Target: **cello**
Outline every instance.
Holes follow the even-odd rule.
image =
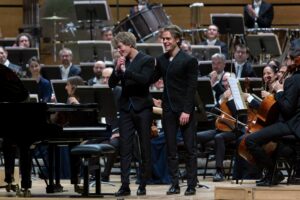
[[[260,130],[266,126],[273,124],[278,118],[279,114],[279,110],[276,105],[276,101],[273,94],[266,96],[262,101],[256,115],[254,120],[248,121],[248,129],[247,131],[248,135],[252,133],[256,132]],[[253,164],[255,163],[255,161],[253,157],[249,152],[246,146],[245,141],[247,136],[242,139],[242,140],[238,147],[238,151],[239,155],[249,162]],[[277,146],[277,144],[273,142],[269,142],[263,146],[264,149],[267,154],[270,155],[273,153]],[[279,82],[282,82],[286,75],[279,80]]]

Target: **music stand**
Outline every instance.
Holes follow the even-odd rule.
[[[67,82],[66,80],[51,80],[52,90],[56,98],[56,103],[66,103],[68,98],[68,95],[66,89],[65,91],[65,87]]]
[[[83,79],[87,81],[88,80],[91,78],[93,78],[95,76],[94,73],[93,69],[94,63],[95,62],[88,62],[84,63],[80,63],[81,72],[80,75]]]
[[[74,1],[75,11],[77,19],[79,22],[82,21],[86,21],[90,23],[90,28],[89,26],[90,32],[90,39],[93,40],[93,35],[92,31],[93,29],[93,25],[95,21],[107,21],[111,19],[108,7],[106,0],[98,0],[94,1]]]
[[[211,23],[217,26],[220,34],[227,34],[227,45],[229,49],[231,48],[230,43],[230,34],[234,35],[235,34],[242,34],[242,36],[245,32],[244,23],[244,18],[242,14],[220,13],[222,14],[211,14]]]
[[[99,116],[102,117],[111,118],[115,118],[117,113],[117,108],[115,104],[114,95],[112,89],[105,85],[98,85],[96,86],[78,86],[76,90],[76,92],[79,97],[80,104],[81,103],[97,103],[99,107]]]
[[[5,47],[9,46],[10,47],[14,45],[15,44],[16,38],[1,38],[0,41],[0,46]]]
[[[199,72],[200,76],[208,76],[211,71],[212,73],[212,62],[210,61],[199,61],[198,66]]]
[[[220,53],[221,51],[220,46],[201,45],[191,45],[192,53],[192,55],[196,57],[199,61],[206,60],[211,60],[212,55],[214,55],[216,53]]]
[[[164,53],[165,51],[163,44],[159,43],[138,43],[136,44],[137,50],[138,50],[144,53],[153,57],[157,57]]]
[[[31,94],[38,94],[38,84],[36,80],[31,78],[21,78],[21,80],[24,86],[29,92]]]
[[[250,53],[254,56],[262,55],[266,54],[270,54],[273,56],[280,56],[282,53],[279,41],[277,35],[276,35],[272,33],[262,33],[264,34],[252,35],[247,35],[246,38],[246,43],[250,50]]]
[[[94,46],[95,44],[95,50],[97,57],[98,60],[103,60],[101,61],[107,62],[105,61],[113,62],[113,54],[112,56],[113,49],[112,45],[110,41],[95,41]]]
[[[25,72],[26,68],[26,64],[28,63],[29,59],[35,56],[38,58],[39,58],[39,52],[38,48],[29,48],[11,47],[5,47],[5,49],[8,53],[8,60],[12,61],[11,62],[20,66],[22,66],[22,68]]]
[[[199,96],[200,97],[202,101],[205,106],[206,107],[210,107],[214,105],[215,103],[214,97],[211,86],[210,79],[205,77],[200,77],[202,78],[198,78],[197,89]]]
[[[61,70],[59,66],[55,65],[43,65],[41,68],[41,73],[42,77],[43,77],[48,80],[57,79],[62,79],[61,74]]]

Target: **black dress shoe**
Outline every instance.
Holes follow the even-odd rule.
[[[109,177],[106,176],[102,176],[101,178],[101,182],[109,182]]]
[[[276,173],[273,177],[272,179],[272,176],[267,176],[264,181],[260,182],[258,182],[257,181],[256,186],[270,186],[277,185],[282,181],[284,180],[284,177],[282,173],[280,172],[276,172]]]
[[[117,190],[119,191],[115,193],[115,196],[118,196],[116,197],[121,196],[129,196],[131,193],[131,191],[129,187],[127,186],[121,186],[119,190]]]
[[[186,196],[195,195],[196,194],[196,190],[195,187],[188,186],[184,194]]]
[[[180,189],[179,185],[171,185],[171,186],[167,192],[166,194],[169,195],[175,194],[179,194],[180,193]]]
[[[139,186],[137,192],[137,196],[147,195],[146,194],[146,190],[145,186]]]

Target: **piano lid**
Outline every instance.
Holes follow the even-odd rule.
[[[28,99],[29,95],[29,93],[26,89],[21,81],[15,73],[10,69],[4,65],[0,64],[0,89],[1,93],[0,98],[0,102],[22,102]]]

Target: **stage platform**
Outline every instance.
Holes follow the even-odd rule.
[[[252,184],[251,182],[240,184],[235,184],[220,186],[216,186],[214,191],[215,197],[216,200],[299,200],[300,198],[300,185],[287,185],[285,182],[276,186],[268,187],[256,187],[256,186],[252,180]]]
[[[181,193],[177,195],[165,195],[170,185],[147,185],[147,196],[137,196],[136,193],[138,186],[135,182],[134,176],[132,177],[130,186],[132,195],[124,197],[105,196],[97,199],[112,200],[132,200],[137,199],[184,200],[211,200],[215,199],[232,200],[282,200],[289,200],[300,199],[300,186],[296,185],[290,185],[282,184],[272,187],[256,187],[254,181],[244,181],[242,185],[236,184],[232,181],[228,180],[218,183],[212,182],[212,177],[208,176],[204,181],[201,176],[198,176],[199,183],[208,187],[198,187],[196,190],[197,192],[195,196],[184,196],[184,192],[186,189],[186,181],[180,183]],[[38,177],[32,176],[33,183],[31,191],[32,196],[31,199],[38,200],[54,200],[77,199],[81,199],[85,200],[90,199],[96,199],[94,198],[78,198],[82,196],[74,191],[74,189],[69,180],[62,180],[61,183],[65,191],[59,193],[49,194],[46,193],[46,185],[44,181]],[[111,175],[111,182],[102,184],[102,192],[116,192],[119,188],[121,184],[119,175]],[[0,191],[0,200],[14,200],[29,199],[17,197],[14,192],[7,192],[3,187]],[[92,191],[96,188],[91,186],[90,190]]]

